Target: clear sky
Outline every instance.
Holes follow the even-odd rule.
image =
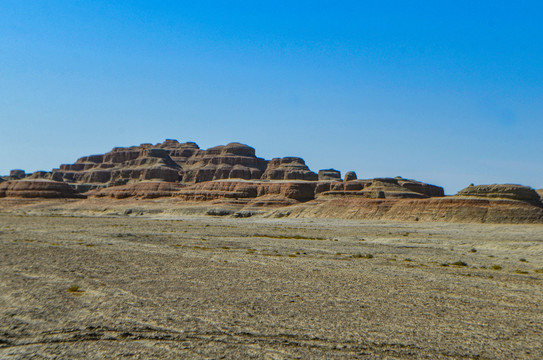
[[[313,171],[332,167],[342,171],[355,170],[360,178],[403,176],[443,186],[449,195],[470,184],[519,183],[543,189],[543,34],[541,1],[241,1],[82,1],[4,0],[0,4],[0,175],[20,167],[28,172],[51,169],[85,155],[108,152],[112,147],[161,142],[167,138],[196,142],[204,148],[236,141],[252,145],[260,157],[301,156]]]

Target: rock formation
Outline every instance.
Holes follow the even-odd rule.
[[[278,182],[258,181],[246,181],[224,180],[199,183],[182,189],[174,195],[181,199],[191,201],[203,201],[223,199],[240,200],[245,200],[273,196],[275,199],[282,198],[290,199],[302,202],[314,199],[314,191],[315,183],[302,181],[282,181]]]
[[[495,184],[491,185],[481,185],[475,186],[471,185],[457,193],[456,196],[485,198],[518,200],[532,202],[540,202],[540,195],[532,188],[525,186],[513,184]]]
[[[129,198],[129,197],[145,199],[151,199],[163,197],[171,197],[176,192],[180,190],[183,186],[180,184],[172,182],[156,181],[145,181],[136,183],[99,189],[87,193],[90,197],[101,198],[105,197],[119,199]]]
[[[341,172],[337,170],[333,169],[322,169],[324,170],[319,170],[318,175],[318,180],[321,181],[329,181],[331,180],[336,181],[340,181],[341,179]]]
[[[454,196],[447,197],[420,199],[370,199],[358,197],[334,198],[323,202],[298,204],[288,208],[277,210],[269,216],[284,217],[282,216],[299,217],[334,218],[374,220],[399,221],[457,222],[476,223],[511,223],[516,224],[543,223],[543,206],[538,206],[526,201],[518,201],[483,198],[462,198]]]
[[[443,188],[433,185],[427,184],[413,180],[409,180],[399,177],[395,178],[379,178],[367,180],[359,180],[328,182],[320,182],[316,187],[315,193],[321,196],[353,196],[369,198],[423,198],[444,196]]]
[[[48,180],[23,180],[11,180],[0,183],[0,198],[4,197],[27,198],[85,198],[86,196],[80,194],[67,184],[67,183]]]
[[[352,171],[348,171],[345,175],[345,181],[350,181],[357,180],[357,176],[356,172]]]
[[[189,183],[194,183],[213,180],[237,178],[242,179],[259,179],[267,168],[267,161],[261,158],[256,157],[254,148],[238,143],[231,143],[225,146],[219,146],[204,150],[200,149],[194,142],[180,143],[175,140],[167,140],[156,145],[146,144],[123,148],[115,148],[107,154],[86,156],[79,159],[73,164],[61,165],[59,169],[53,169],[52,178],[61,180],[69,183],[84,191],[96,188],[123,185],[130,183],[148,180]]]
[[[310,170],[303,159],[296,157],[286,157],[282,158],[275,158],[270,161],[269,162],[265,171],[261,179],[274,180],[303,180],[314,181],[318,180],[318,175]]]
[[[15,169],[10,171],[9,180],[16,180],[24,178],[26,175],[25,170]]]
[[[543,189],[539,189],[535,191],[539,194],[539,195],[541,199],[542,203],[543,201]]]

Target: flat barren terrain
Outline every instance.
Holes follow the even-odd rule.
[[[368,358],[407,359],[539,359],[543,358],[543,225],[475,225],[428,223],[392,223],[348,220],[193,217],[184,216],[155,218],[136,216],[73,217],[0,213],[0,359],[76,359],[80,358],[127,359],[215,359]]]

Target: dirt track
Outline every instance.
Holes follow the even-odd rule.
[[[16,216],[2,213],[0,223],[0,359],[83,358],[268,358],[272,359],[309,358],[480,358],[484,359],[543,358],[543,226],[521,225],[470,225],[427,223],[399,224],[318,219],[242,219],[202,217],[175,218]]]

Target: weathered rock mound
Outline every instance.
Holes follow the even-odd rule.
[[[163,197],[171,197],[173,194],[181,189],[183,185],[176,183],[160,181],[145,181],[142,182],[100,189],[92,191],[88,194],[90,197],[101,198],[105,197],[118,199],[131,198],[151,199]]]
[[[281,198],[291,199],[298,201],[306,201],[314,199],[314,193],[315,183],[298,181],[278,182],[248,181],[240,181],[230,180],[228,181],[215,181],[200,183],[182,189],[174,195],[181,199],[191,201],[205,201],[222,199],[243,200],[262,198],[263,201],[265,197],[275,203]]]
[[[85,198],[87,197],[77,192],[66,183],[48,180],[12,180],[0,183],[0,197],[32,198]]]
[[[492,199],[459,198],[453,197],[418,199],[371,199],[350,197],[352,198],[334,198],[327,200],[323,200],[315,204],[302,204],[291,207],[286,211],[282,209],[270,215],[275,216],[334,218],[372,220],[401,221],[452,222],[479,223],[510,223],[514,224],[531,223],[543,223],[543,207],[523,201]]]
[[[54,169],[52,175],[54,179],[61,179],[66,182],[70,183],[89,184],[96,184],[96,187],[122,185],[132,181],[154,180],[169,181],[178,181],[180,178],[180,172],[181,168],[171,159],[167,150],[149,147],[142,145],[141,147],[123,148],[116,148],[104,155],[94,155],[83,157],[77,160],[75,164],[67,165],[61,165],[60,169]]]
[[[540,202],[540,195],[533,189],[527,186],[512,184],[495,184],[491,185],[481,185],[475,186],[471,185],[457,193],[456,196],[489,198],[517,200],[533,202]]]
[[[409,180],[399,177],[395,178],[378,178],[366,180],[358,180],[327,182],[320,182],[316,187],[315,193],[322,197],[337,196],[352,196],[368,198],[423,198],[440,196],[444,196],[443,188],[413,180]]]
[[[307,166],[304,160],[298,157],[285,157],[283,158],[273,158],[268,164],[266,170],[262,176],[262,179],[273,180],[301,180],[314,181],[318,180],[318,175],[310,170]]]
[[[345,175],[344,181],[350,181],[357,180],[357,176],[356,172],[352,171],[348,171]]]
[[[181,143],[171,139],[155,145],[149,144],[142,144],[138,146],[115,148],[106,154],[86,156],[79,159],[73,164],[61,165],[59,169],[54,169],[51,175],[51,179],[64,181],[74,185],[78,185],[82,190],[89,190],[103,187],[123,185],[130,183],[149,180],[189,183],[194,183],[206,181],[237,178],[242,179],[260,179],[267,167],[267,161],[255,156],[255,149],[244,144],[234,143],[202,150],[193,142]],[[35,176],[43,177],[47,174],[40,174]]]
[[[267,161],[261,158],[255,157],[255,149],[249,146],[238,143],[231,143],[227,145],[214,147],[207,150],[200,150],[194,153],[193,156],[182,161],[178,158],[178,162],[183,169],[183,177],[182,181],[185,183],[193,183],[226,179],[260,179],[267,166]]]
[[[324,170],[319,170],[318,175],[318,180],[321,181],[331,181],[329,180],[336,181],[341,181],[341,172],[337,170],[333,169],[322,169]]]

